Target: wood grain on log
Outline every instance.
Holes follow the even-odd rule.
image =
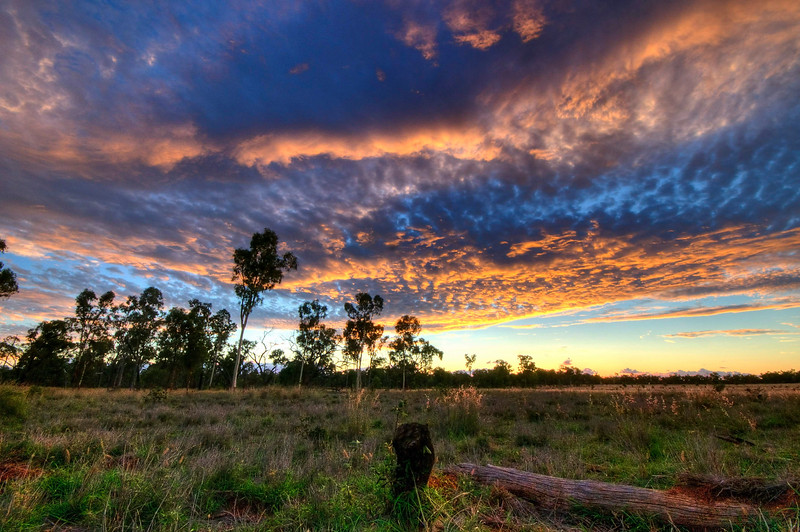
[[[757,514],[758,510],[755,506],[746,503],[728,500],[703,500],[677,490],[663,491],[589,480],[572,480],[531,473],[509,468],[493,466],[482,466],[466,463],[449,467],[448,471],[470,475],[473,479],[482,484],[499,486],[513,494],[532,501],[546,508],[567,510],[576,505],[612,511],[625,511],[657,516],[667,522],[676,525],[708,527],[721,527],[737,523]]]

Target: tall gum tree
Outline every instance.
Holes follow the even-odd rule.
[[[337,346],[336,330],[323,324],[322,320],[326,318],[328,309],[326,305],[322,304],[317,300],[305,302],[299,306],[298,311],[299,320],[295,354],[300,363],[300,372],[298,382],[298,387],[302,385],[304,369],[306,365],[314,366],[318,368],[330,367],[332,358]]]
[[[443,353],[423,338],[418,336],[421,330],[421,326],[418,319],[414,316],[404,315],[396,322],[395,328],[396,336],[389,343],[391,361],[402,369],[402,389],[405,390],[407,370],[416,369],[429,370],[434,356],[442,359]]]
[[[368,351],[371,360],[383,334],[383,325],[373,323],[373,318],[377,316],[383,311],[384,299],[379,294],[373,297],[366,293],[358,293],[355,297],[355,304],[348,302],[343,306],[348,317],[343,334],[346,355],[354,361],[357,367],[356,378],[356,390],[360,390],[362,382],[361,375],[362,362],[364,350]]]
[[[211,339],[211,350],[209,363],[210,367],[210,377],[207,385],[208,389],[212,386],[217,366],[224,347],[227,343],[229,337],[237,328],[236,324],[232,322],[229,311],[222,309],[209,318],[209,332]]]
[[[143,365],[148,362],[155,352],[155,341],[158,331],[162,324],[163,295],[161,291],[154,287],[148,287],[138,296],[130,296],[122,304],[115,308],[116,320],[116,335],[117,345],[116,376],[113,383],[114,388],[121,386],[124,372],[128,363],[132,363],[133,367],[130,384],[131,389],[138,385],[140,375]]]
[[[287,252],[282,255],[278,254],[278,238],[275,232],[265,227],[263,232],[253,234],[249,248],[237,248],[233,254],[234,267],[232,280],[235,284],[235,291],[240,303],[240,333],[231,385],[231,389],[235,390],[237,386],[237,379],[241,362],[241,349],[245,331],[250,314],[263,300],[263,293],[271,290],[282,281],[284,272],[297,269],[297,259],[292,253]]]
[[[103,358],[113,345],[110,336],[112,321],[113,302],[115,297],[114,291],[109,291],[98,297],[93,290],[86,288],[76,298],[75,317],[69,320],[70,328],[77,338],[74,343],[76,353],[74,362],[72,383],[79,388],[82,386],[88,368],[102,362]]]

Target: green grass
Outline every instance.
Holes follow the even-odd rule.
[[[752,389],[727,385],[720,393],[710,388],[669,387],[542,390],[489,390],[338,392],[317,389],[275,388],[234,392],[143,392],[2,387],[0,391],[0,412],[4,413],[0,441],[0,530],[408,530],[418,524],[429,530],[654,530],[671,528],[646,516],[601,513],[588,508],[553,514],[502,492],[443,474],[445,465],[464,462],[489,463],[568,478],[593,479],[663,489],[674,486],[684,474],[800,480],[800,391],[782,387]],[[397,422],[420,421],[430,425],[438,462],[429,488],[394,501],[388,483],[393,460],[389,443]],[[800,511],[796,507],[781,515],[761,514],[737,530],[798,530]],[[719,436],[750,442],[736,445]]]

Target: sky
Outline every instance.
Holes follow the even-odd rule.
[[[251,234],[270,227],[300,262],[251,317],[248,337],[270,328],[275,338],[285,338],[296,326],[299,304],[317,298],[330,308],[329,324],[342,327],[344,303],[363,291],[387,300],[381,320],[389,334],[401,314],[418,316],[424,337],[444,351],[443,367],[463,370],[465,354],[477,354],[476,368],[530,354],[540,368],[568,365],[608,375],[625,372],[732,371],[754,373],[800,368],[800,9],[797,0],[723,1],[416,0],[161,2],[0,0],[0,235],[9,248],[0,259],[17,273],[20,292],[0,302],[0,335],[21,334],[41,321],[72,315],[75,297],[85,288],[127,297],[155,285],[172,307],[196,298],[239,315],[231,280],[233,248],[248,247]]]

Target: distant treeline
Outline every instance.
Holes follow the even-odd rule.
[[[145,346],[134,356],[130,334],[141,340],[147,335],[130,324],[124,324],[119,309],[108,313],[107,328],[95,326],[93,334],[82,333],[79,317],[42,322],[22,340],[10,336],[0,343],[0,381],[63,387],[96,387],[218,389],[231,387],[236,365],[237,345],[226,341],[234,330],[225,310],[213,315],[209,306],[192,300],[189,309],[178,309],[150,314],[156,321],[147,324],[150,334]],[[440,367],[431,368],[431,357],[398,357],[400,336],[381,338],[382,348],[372,355],[370,366],[359,374],[339,334],[329,338],[340,353],[338,360],[331,354],[317,358],[304,356],[297,340],[303,333],[299,328],[289,354],[274,347],[263,338],[260,342],[244,341],[244,357],[238,373],[239,387],[257,387],[273,385],[326,387],[340,389],[355,387],[360,379],[369,388],[452,388],[464,386],[483,388],[531,388],[541,386],[646,385],[713,385],[721,389],[726,384],[800,383],[800,371],[791,370],[765,373],[760,375],[728,374],[669,375],[627,374],[604,377],[566,365],[556,369],[538,368],[530,355],[518,355],[516,367],[504,360],[497,360],[491,369],[472,369],[476,356],[465,356],[465,369],[450,371]],[[160,301],[160,295],[154,288],[147,294],[127,299],[126,304],[143,308],[143,300]],[[78,316],[85,314],[87,302],[102,300],[85,290],[78,298]],[[218,324],[191,327],[192,320],[207,321],[218,315]],[[414,346],[427,345],[411,334],[410,353],[414,353]],[[106,296],[105,305],[111,310],[110,296]]]
[[[359,293],[343,309],[348,318],[341,332],[323,323],[329,309],[317,300],[306,301],[297,308],[298,326],[285,351],[265,336],[258,342],[243,339],[250,314],[263,300],[263,296],[281,282],[284,273],[297,269],[297,259],[290,253],[278,253],[279,239],[271,229],[253,235],[249,247],[234,250],[233,282],[240,308],[238,327],[227,310],[212,311],[212,305],[192,298],[188,308],[176,307],[165,310],[161,291],[152,286],[117,303],[113,291],[99,295],[87,288],[76,297],[74,317],[40,322],[22,338],[10,336],[0,340],[0,380],[24,384],[66,387],[191,388],[200,389],[273,385],[311,385],[332,387],[419,388],[472,386],[488,388],[614,384],[653,384],[800,383],[800,374],[794,370],[753,375],[728,374],[655,376],[643,374],[603,377],[566,365],[556,370],[538,369],[531,355],[518,355],[516,368],[504,360],[496,360],[492,369],[473,369],[477,356],[465,354],[465,370],[432,369],[434,359],[442,359],[443,353],[419,335],[422,328],[417,317],[404,315],[395,322],[393,335],[384,335],[384,326],[376,321],[385,306],[382,296]],[[15,274],[0,263],[0,299],[18,292]],[[5,242],[0,239],[0,252],[5,251]],[[238,342],[231,338],[238,329]]]

